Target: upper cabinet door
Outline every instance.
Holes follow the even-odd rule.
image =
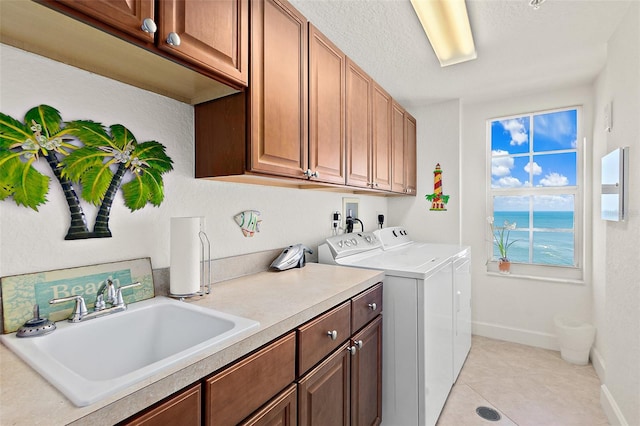
[[[405,193],[405,169],[404,165],[405,159],[405,111],[398,103],[394,101],[392,107],[392,184],[391,191],[398,193]]]
[[[347,185],[369,188],[371,181],[371,95],[372,79],[352,61],[347,57],[346,101],[347,105],[346,110],[347,114],[346,125],[347,140],[346,144],[347,152]]]
[[[252,171],[301,178],[308,165],[307,151],[308,147],[307,114],[308,109],[307,40],[307,20],[285,0],[253,0],[251,4],[251,67],[249,112],[250,116],[250,151],[249,170]]]
[[[408,113],[405,113],[405,130],[406,134],[405,143],[405,179],[406,193],[409,195],[416,195],[417,185],[417,172],[416,174],[417,166],[416,162],[417,160],[417,136],[416,138],[417,132],[416,119]]]
[[[142,30],[143,21],[148,18],[155,20],[154,9],[154,0],[131,0],[127,1],[117,0],[59,0],[58,2],[83,13],[99,21],[109,25],[134,37],[143,41],[153,43],[154,39],[154,33],[150,32],[146,32]]]
[[[374,82],[372,88],[372,115],[373,119],[372,136],[372,176],[371,187],[375,189],[387,190],[391,190],[392,172],[391,134],[392,128],[392,97],[380,86]]]
[[[319,172],[315,180],[345,185],[345,69],[346,56],[331,42],[311,24],[309,24],[309,167],[312,172]]]
[[[249,68],[248,57],[248,0],[186,1],[188,0],[164,0],[159,2],[159,15],[158,20],[159,32],[158,47],[174,55],[195,63],[202,67],[227,76],[245,85],[248,83],[248,72]],[[176,41],[168,41],[174,35]]]

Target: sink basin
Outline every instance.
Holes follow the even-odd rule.
[[[58,322],[56,331],[43,337],[17,338],[15,333],[1,336],[4,343],[8,347],[72,401],[77,406],[89,405],[167,368],[185,358],[197,354],[258,326],[259,322],[163,297],[158,297],[129,305],[126,311],[78,323]]]

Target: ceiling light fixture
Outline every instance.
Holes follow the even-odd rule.
[[[442,67],[476,59],[477,56],[466,7],[465,0],[410,0]]]

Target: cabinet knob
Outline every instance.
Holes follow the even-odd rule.
[[[312,178],[318,178],[319,176],[319,172],[317,171],[313,171],[312,173],[311,169],[308,169],[304,171],[303,175],[309,179]]]
[[[153,20],[153,19],[149,18],[145,18],[142,24],[141,29],[145,32],[152,34],[154,34],[157,30],[157,26]]]
[[[349,352],[352,356],[356,354],[357,349],[356,346],[349,346],[348,348],[347,346],[347,351],[349,351]]]
[[[180,46],[181,42],[180,36],[176,33],[175,32],[171,32],[168,36],[166,41],[168,45],[175,46],[175,47]]]
[[[331,330],[333,331],[328,331],[327,334],[331,339],[332,340],[336,340],[338,335],[338,332],[335,330]]]
[[[362,349],[363,345],[363,341],[361,340],[359,340],[354,342],[356,348],[358,349]]]
[[[371,310],[375,311],[377,308],[377,304],[375,303],[372,303],[368,304],[368,306]]]

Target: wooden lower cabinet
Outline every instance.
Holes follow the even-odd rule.
[[[293,426],[297,424],[297,387],[295,383],[287,388],[271,401],[240,424],[242,426]]]
[[[351,360],[351,426],[380,425],[382,418],[382,316],[379,316],[351,338],[354,345],[357,349]]]
[[[121,423],[119,425],[136,426],[140,425],[149,426],[162,426],[169,425],[192,426],[201,426],[201,405],[202,395],[200,381],[190,387]]]
[[[378,283],[348,300],[321,314],[243,358],[124,421],[120,425],[162,426],[167,425],[194,426],[206,425],[279,426],[368,426],[381,424],[382,411],[382,284]]]
[[[257,352],[215,374],[204,382],[205,396],[205,424],[210,426],[217,425],[225,426],[238,424],[288,386],[295,381],[295,332],[290,332]]]
[[[348,350],[349,345],[345,343],[319,365],[299,380],[298,411],[299,426],[349,425],[350,417],[350,368],[351,356]]]
[[[312,320],[298,328],[299,355],[298,404],[298,424],[302,426],[333,425],[371,426],[381,424],[382,412],[382,315],[382,284],[378,284],[350,299],[351,309],[346,309],[349,305],[343,304]],[[351,328],[350,337],[346,342],[337,338],[335,342],[345,342],[337,346],[327,347],[326,335],[330,329],[337,328],[343,322],[342,315],[351,312]],[[316,363],[301,363],[308,351],[320,356],[320,363],[309,369],[305,367]],[[321,337],[312,344],[309,335]],[[305,341],[305,348],[300,342]]]

